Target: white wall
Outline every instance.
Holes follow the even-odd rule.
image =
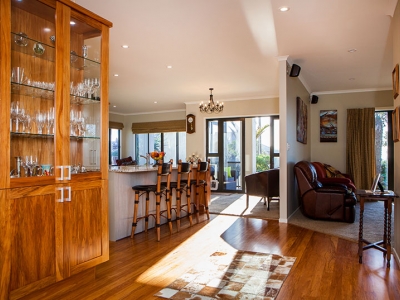
[[[317,161],[329,164],[342,172],[346,172],[346,136],[347,114],[347,109],[356,108],[362,108],[373,107],[377,109],[382,108],[392,108],[393,102],[392,91],[372,91],[370,92],[361,92],[334,94],[327,94],[319,95],[318,103],[310,105],[310,114],[311,124],[310,128],[311,154],[311,161]],[[337,142],[320,142],[320,122],[319,115],[321,110],[337,110],[338,114],[337,125],[338,132],[337,137]]]

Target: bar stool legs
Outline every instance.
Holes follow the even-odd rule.
[[[137,226],[137,222],[142,219],[145,219],[145,232],[149,231],[148,230],[148,217],[151,216],[155,217],[154,216],[149,214],[149,192],[143,192],[141,195],[140,192],[141,191],[135,190],[135,196],[134,209],[134,213],[132,225],[131,238],[133,238],[135,231],[135,230]],[[146,205],[145,214],[143,217],[137,218],[137,214],[138,210],[139,198],[144,194],[146,194]]]

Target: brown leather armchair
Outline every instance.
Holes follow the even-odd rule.
[[[247,195],[246,200],[246,207],[250,206],[249,205],[249,196],[258,196],[264,198],[264,206],[268,202],[267,210],[269,210],[269,205],[272,197],[279,197],[279,169],[271,169],[269,170],[260,172],[252,174],[245,176],[246,192]]]
[[[355,219],[355,207],[357,200],[353,192],[349,191],[345,185],[339,184],[324,185],[317,180],[317,175],[316,170],[312,163],[306,161],[302,161],[295,164],[294,170],[298,186],[299,196],[300,196],[302,213],[307,217],[315,219],[338,221],[353,223]]]

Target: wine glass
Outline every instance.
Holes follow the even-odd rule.
[[[46,120],[46,115],[43,113],[38,112],[37,114],[36,112],[36,119],[35,117],[36,125],[38,130],[38,134],[42,134],[43,128],[45,126]]]
[[[47,130],[47,134],[50,134],[50,129],[53,127],[54,130],[54,107],[51,107],[47,113],[46,121],[45,123]]]

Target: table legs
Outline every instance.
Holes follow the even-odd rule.
[[[359,262],[361,265],[362,259],[363,251],[370,248],[374,248],[382,251],[384,256],[386,256],[387,262],[387,268],[390,268],[391,252],[391,225],[392,203],[393,199],[391,198],[380,199],[380,201],[384,201],[384,229],[383,240],[379,242],[373,243],[364,240],[363,235],[363,225],[364,203],[364,197],[360,197],[360,208],[359,231],[358,252],[359,258]],[[364,242],[366,244],[364,247]],[[383,247],[378,246],[382,245]]]

